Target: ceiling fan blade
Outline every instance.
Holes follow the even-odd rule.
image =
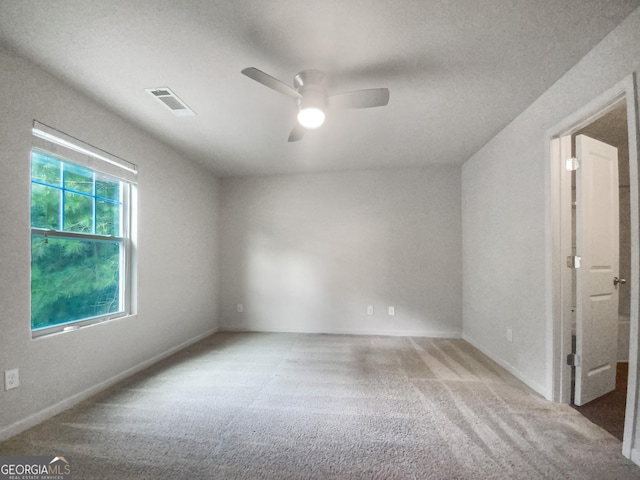
[[[260,70],[253,67],[249,67],[242,70],[241,73],[258,82],[270,88],[295,99],[303,98],[297,91],[275,78]]]
[[[297,122],[296,124],[289,135],[288,142],[294,142],[298,141],[302,139],[306,132],[306,129],[299,124]]]
[[[369,89],[353,91],[339,94],[328,97],[328,107],[341,109],[356,108],[366,108],[384,106],[388,104],[389,100],[389,92],[388,88],[378,88],[374,89]]]

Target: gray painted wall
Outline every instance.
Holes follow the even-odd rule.
[[[222,237],[221,328],[247,330],[345,333],[371,333],[452,336],[461,336],[461,249],[460,170],[457,166],[414,169],[223,179],[221,193]],[[395,306],[396,316],[388,316],[388,306]],[[367,305],[374,305],[374,316],[367,315]],[[237,304],[244,304],[244,313],[237,312]]]
[[[550,394],[551,380],[547,356],[550,333],[547,329],[551,311],[550,298],[551,280],[546,268],[550,264],[551,246],[548,228],[550,222],[545,211],[546,200],[550,193],[545,174],[548,154],[545,150],[545,137],[548,130],[640,68],[640,10],[636,10],[618,27],[553,86],[482,149],[464,164],[462,171],[463,247],[463,325],[464,337],[504,365],[541,393]],[[507,342],[507,328],[513,329],[513,343]]]
[[[2,167],[0,178],[0,342],[0,371],[19,367],[21,386],[9,392],[0,387],[0,439],[25,427],[149,360],[217,328],[217,238],[218,180],[206,170],[182,158],[174,152],[27,62],[4,50],[0,50],[0,163]],[[30,235],[29,214],[31,126],[34,118],[137,164],[139,168],[138,279],[138,312],[136,316],[32,341],[30,329]]]

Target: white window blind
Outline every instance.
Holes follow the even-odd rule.
[[[37,121],[33,121],[33,146],[55,154],[61,155],[76,163],[97,171],[131,183],[137,183],[137,176],[138,168],[135,164],[111,154]]]

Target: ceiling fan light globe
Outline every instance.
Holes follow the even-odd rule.
[[[313,107],[308,107],[300,110],[297,116],[298,122],[304,127],[310,129],[314,129],[320,127],[324,122],[325,118],[325,114],[323,110],[319,108]]]

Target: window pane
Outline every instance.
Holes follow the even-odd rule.
[[[56,230],[60,228],[60,224],[59,220],[60,214],[60,200],[61,190],[33,183],[31,193],[31,227],[36,228],[51,229]]]
[[[120,201],[120,183],[106,180],[96,176],[96,196],[116,201]]]
[[[33,149],[31,158],[32,162],[32,179],[41,182],[57,186],[60,186],[60,163],[58,160],[39,151]]]
[[[102,235],[121,236],[120,229],[120,204],[99,199],[96,199],[96,235]]]
[[[124,252],[126,243],[118,239],[102,240],[99,236],[123,237],[123,209],[128,207],[127,183],[77,164],[71,163],[56,155],[33,149],[31,153],[31,219],[32,233],[31,284],[31,329],[40,331],[33,336],[47,335],[49,327],[57,327],[51,331],[60,331],[66,324],[95,322],[110,314],[124,315],[127,292],[125,270],[119,271],[128,257]],[[46,236],[40,229],[57,231]],[[73,237],[66,237],[64,232],[74,233]]]
[[[93,233],[93,197],[92,197],[66,191],[64,193],[64,231],[80,233]]]
[[[91,169],[68,163],[64,163],[64,188],[86,193],[93,194],[93,173]]]
[[[120,243],[75,239],[66,239],[51,237],[46,240],[38,236],[32,236],[32,279],[31,283],[32,299],[32,329],[48,327],[92,317],[118,312],[120,308],[119,288],[120,282]]]

